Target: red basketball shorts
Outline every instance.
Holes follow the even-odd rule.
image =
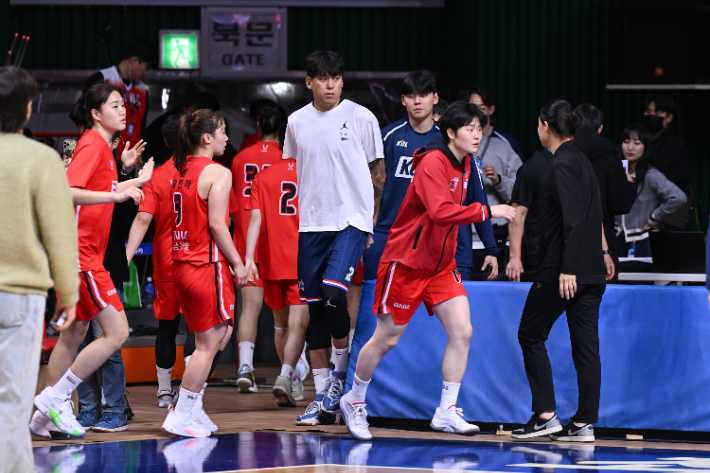
[[[456,268],[455,260],[452,260],[444,269],[436,271],[413,269],[397,262],[379,263],[373,311],[378,314],[391,313],[396,324],[403,325],[408,323],[422,301],[425,305],[429,314],[433,316],[432,307],[437,304],[451,299],[458,296],[467,296],[462,283],[462,279]]]
[[[94,316],[110,305],[120,312],[124,309],[121,300],[111,279],[109,272],[104,269],[90,271],[79,272],[80,280],[80,297],[76,307],[76,316],[75,320],[82,321],[86,321],[93,320]]]
[[[179,304],[183,311],[186,323],[191,332],[201,332],[222,324],[226,321],[229,325],[234,325],[233,317],[235,296],[234,284],[227,262],[218,262],[197,266],[187,263],[175,263],[173,271],[173,283],[174,289],[177,294]]]
[[[154,280],[155,290],[155,296],[153,308],[157,319],[168,320],[174,320],[180,311],[180,306],[176,292],[172,281],[164,281]]]
[[[364,270],[362,258],[361,259],[355,271],[353,278],[352,284],[357,284],[355,285],[363,284],[364,278],[363,272]]]
[[[305,305],[307,302],[301,302],[298,287],[298,280],[294,279],[292,280],[263,280],[264,284],[264,302],[273,310],[277,310],[281,309],[287,305]]]

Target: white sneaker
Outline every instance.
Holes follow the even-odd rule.
[[[437,408],[434,417],[431,422],[430,425],[433,429],[438,431],[468,435],[479,433],[480,431],[479,427],[473,424],[467,423],[463,418],[463,409],[453,406],[448,409]]]
[[[292,394],[292,386],[290,377],[286,376],[277,376],[272,392],[277,400],[277,405],[280,407],[296,407],[297,405],[293,395]]]
[[[175,390],[171,389],[169,391],[165,390],[160,390],[157,392],[158,402],[158,408],[167,408],[171,405],[176,405],[178,394]]]
[[[84,437],[85,433],[85,429],[77,421],[73,413],[73,405],[70,398],[64,399],[58,399],[50,395],[50,387],[46,387],[43,391],[34,398],[34,404],[43,415],[51,419],[54,424],[60,431],[68,436],[72,439],[80,439]]]
[[[218,432],[218,426],[212,422],[202,407],[198,408],[194,406],[191,412],[191,417],[194,422],[199,426],[213,433]]]
[[[193,420],[191,416],[181,416],[177,415],[172,407],[169,407],[167,416],[162,426],[162,430],[177,436],[186,437],[205,437],[209,436],[211,432],[207,429],[199,425]]]
[[[29,426],[30,434],[45,438],[51,438],[51,435],[49,431],[50,427],[54,427],[54,424],[51,419],[43,414],[39,411],[35,411],[30,422]]]
[[[357,440],[371,440],[372,436],[369,431],[368,424],[366,419],[367,415],[364,402],[355,403],[351,402],[351,395],[348,393],[340,398],[340,413],[344,418],[348,430]]]
[[[301,426],[308,426],[319,425],[320,423],[321,401],[312,401],[307,407],[303,415],[297,417],[295,424]]]

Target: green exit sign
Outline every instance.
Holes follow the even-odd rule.
[[[160,65],[161,69],[180,69],[184,70],[195,69],[199,69],[200,65],[199,56],[199,31],[191,30],[160,30]]]

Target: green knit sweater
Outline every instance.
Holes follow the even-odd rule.
[[[78,246],[71,195],[61,160],[51,148],[16,133],[0,133],[0,291],[22,294],[46,294],[49,288],[54,287],[63,305],[75,304],[79,299]]]

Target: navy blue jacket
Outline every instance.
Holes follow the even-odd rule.
[[[458,268],[471,268],[473,255],[472,252],[472,231],[469,225],[463,225],[459,227],[457,241],[456,262]],[[477,175],[472,175],[469,181],[467,192],[466,205],[477,202],[488,206],[488,202],[481,175],[476,164],[474,164],[477,171]],[[485,246],[486,255],[499,256],[499,250],[496,244],[492,226],[492,221],[489,219],[482,222],[474,224],[477,232],[482,242]],[[472,163],[475,163],[474,157],[470,157]]]

